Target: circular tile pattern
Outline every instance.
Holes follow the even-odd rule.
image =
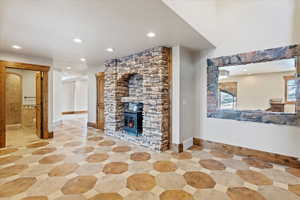
[[[117,193],[102,193],[100,194],[99,194],[89,199],[90,200],[123,200],[123,197]]]
[[[203,149],[204,148],[198,145],[194,145],[190,147],[189,150],[194,151],[202,151]]]
[[[109,155],[105,153],[96,153],[98,154],[93,154],[87,157],[86,160],[87,162],[91,163],[95,163],[104,161],[108,159]]]
[[[135,152],[137,153],[133,153],[130,155],[130,159],[134,161],[146,161],[150,159],[151,158],[151,154],[150,154],[146,152]]]
[[[193,196],[190,194],[182,190],[168,190],[166,191],[161,194],[160,195],[160,200],[194,200]]]
[[[64,144],[64,147],[72,147],[79,146],[83,143],[79,141],[74,141],[72,142],[71,142]]]
[[[0,186],[0,197],[10,197],[26,191],[29,188],[35,183],[36,183],[37,179],[32,177],[26,177],[24,178],[18,178],[12,181],[10,181]]]
[[[269,168],[273,168],[273,165],[269,163],[253,158],[243,158],[242,160],[248,164],[249,165],[253,167],[259,168],[262,169]]]
[[[261,194],[253,190],[249,189],[245,187],[236,187],[234,188],[228,188],[227,193],[231,200],[266,200]]]
[[[64,163],[66,164],[59,165],[52,169],[48,174],[50,177],[57,176],[65,176],[74,172],[79,166],[78,164],[72,163]]]
[[[28,165],[21,164],[17,164],[17,165],[10,166],[0,169],[0,178],[5,178],[16,175],[28,168]]]
[[[27,148],[36,148],[48,145],[50,143],[48,142],[39,142],[35,143],[27,145]]]
[[[8,149],[4,149],[0,150],[0,155],[4,155],[12,153],[18,151],[18,149],[16,148],[10,148]]]
[[[151,175],[142,173],[144,174],[135,174],[129,177],[128,176],[127,182],[127,186],[130,190],[137,191],[150,191],[156,184],[155,177]]]
[[[81,194],[86,192],[92,189],[95,185],[97,180],[96,177],[92,176],[79,176],[70,180],[63,186],[61,190],[65,195],[74,194]]]
[[[192,171],[194,172],[186,172],[184,175],[185,181],[186,179],[187,184],[195,188],[199,189],[214,188],[214,187],[216,184],[216,182],[208,175],[204,173],[200,172]]]
[[[94,141],[95,142],[105,139],[101,136],[96,136],[88,138],[88,141]]]
[[[300,169],[292,168],[287,168],[286,171],[291,174],[297,177],[300,177]]]
[[[86,147],[79,148],[73,151],[73,153],[78,154],[84,154],[89,153],[93,151],[94,151],[94,147],[90,146],[86,146]]]
[[[31,196],[33,197],[28,197],[21,199],[24,200],[48,200],[48,197],[44,196]]]
[[[169,172],[176,171],[177,167],[176,164],[170,161],[158,161],[153,164],[155,170],[159,171],[160,172]]]
[[[58,155],[53,155],[47,156],[43,158],[40,160],[39,161],[40,164],[51,164],[59,162],[65,159],[66,156],[61,154],[56,154]]]
[[[55,150],[56,152],[56,148],[52,147],[48,147],[40,149],[39,149],[31,153],[34,155],[43,155],[54,152]]]
[[[192,158],[192,154],[188,152],[180,152],[182,153],[173,152],[172,155],[173,157],[180,160],[191,159]]]
[[[61,197],[54,199],[57,200],[87,200],[87,197],[86,199],[83,195],[79,194],[76,194],[78,195],[67,195],[59,196]]]
[[[127,146],[119,146],[112,149],[113,152],[121,153],[131,151],[131,147]]]
[[[273,183],[273,181],[263,174],[260,173],[255,171],[249,170],[238,170],[237,173],[242,179],[250,183],[257,185],[272,185]]]
[[[205,168],[211,170],[224,170],[226,168],[224,164],[218,161],[211,159],[208,159],[204,160],[200,160],[199,163]]]
[[[12,156],[1,157],[0,160],[0,165],[3,165],[11,163],[16,161],[22,158],[22,156],[10,155]]]
[[[120,174],[127,171],[128,169],[128,164],[123,162],[113,162],[106,164],[103,169],[103,172],[107,174]]]
[[[214,150],[209,153],[216,157],[226,159],[234,157],[232,156],[234,155],[225,152],[217,151]]]
[[[102,146],[112,146],[116,144],[116,142],[112,140],[106,140],[101,142],[97,145]]]

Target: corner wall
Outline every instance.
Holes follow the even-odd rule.
[[[280,0],[276,1],[272,0],[256,1],[241,1],[223,0],[216,3],[209,4],[209,8],[214,12],[208,13],[204,11],[208,8],[203,2],[209,1],[180,1],[162,0],[172,9],[198,31],[212,39],[217,48],[200,52],[195,57],[197,64],[195,76],[195,83],[196,102],[194,106],[196,111],[195,120],[195,124],[196,128],[194,134],[195,137],[222,143],[240,146],[270,152],[293,156],[300,157],[300,150],[299,146],[300,136],[300,127],[285,126],[247,122],[241,122],[232,120],[214,119],[209,119],[206,117],[207,99],[207,66],[206,59],[214,57],[223,56],[263,49],[284,46],[300,42],[299,28],[294,24],[299,24],[299,20],[294,18],[300,13],[298,0]],[[209,19],[209,23],[203,21]],[[205,27],[202,23],[206,23]]]
[[[195,131],[195,119],[196,111],[194,106],[196,98],[195,92],[195,78],[196,66],[193,59],[193,52],[186,48],[181,46],[177,46],[172,48],[172,69],[173,67],[172,82],[173,86],[172,93],[172,144],[183,144],[183,148],[186,149],[193,145],[193,139]]]

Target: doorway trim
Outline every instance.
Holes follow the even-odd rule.
[[[97,92],[96,93],[97,97],[96,100],[96,128],[99,129],[104,130],[105,123],[104,118],[104,92],[105,76],[105,72],[99,72],[97,73],[96,74],[96,88]]]
[[[48,129],[48,73],[51,67],[47,66],[39,65],[23,63],[4,61],[0,60],[0,148],[2,148],[6,146],[6,132],[5,113],[6,107],[5,100],[6,96],[5,92],[6,78],[6,68],[10,68],[27,70],[38,71],[42,73],[43,74],[42,85],[42,123],[41,121],[42,127],[42,139],[48,139],[53,137],[53,132],[49,132]]]

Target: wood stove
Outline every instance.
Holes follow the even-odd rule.
[[[130,103],[125,103],[124,121],[124,125],[123,129],[130,135],[138,136],[142,134],[143,128],[143,103],[134,103],[128,102]]]

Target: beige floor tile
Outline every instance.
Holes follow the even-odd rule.
[[[195,199],[196,200],[207,200],[205,199],[210,200],[230,200],[228,196],[224,193],[216,190],[214,189],[203,189],[199,190],[193,194],[193,195]]]
[[[236,174],[224,171],[215,171],[210,174],[210,176],[217,182],[215,183],[220,184],[229,187],[239,187],[243,186],[244,181],[237,175]]]
[[[95,185],[95,190],[99,192],[100,193],[108,193],[117,192],[121,190],[121,189],[126,187],[126,178],[119,175],[106,175],[99,179],[98,181],[96,187]]]
[[[136,192],[132,192],[123,199],[126,200],[159,200],[159,197],[153,193],[151,192],[146,192],[134,191]]]
[[[258,189],[258,190],[260,193],[268,199],[273,200],[300,200],[300,197],[299,197],[295,194],[286,190],[273,186],[263,186]]]
[[[157,185],[158,185],[163,188],[167,190],[181,189],[187,184],[183,176],[175,173],[161,173],[157,175],[156,178]]]

